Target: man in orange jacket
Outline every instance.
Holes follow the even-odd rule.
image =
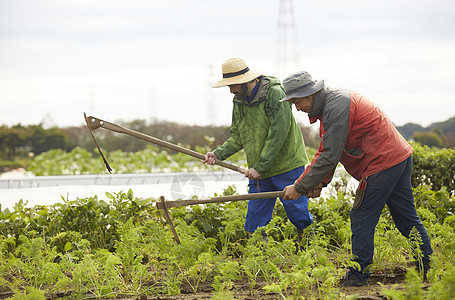
[[[280,101],[289,101],[295,105],[296,109],[307,113],[312,124],[319,120],[321,141],[318,151],[310,164],[294,184],[286,187],[284,200],[295,199],[302,195],[318,198],[322,188],[330,182],[338,162],[341,162],[348,173],[359,181],[353,208],[350,213],[352,237],[352,250],[355,260],[360,266],[360,270],[352,268],[348,271],[344,282],[344,286],[359,286],[366,285],[370,276],[369,267],[373,261],[374,245],[374,232],[383,208],[387,204],[396,226],[405,237],[410,238],[411,229],[416,228],[422,240],[421,248],[423,259],[416,258],[418,269],[426,274],[429,268],[429,256],[433,253],[428,235],[416,212],[411,183],[412,157],[412,148],[396,129],[384,112],[374,103],[360,94],[352,91],[325,87],[323,81],[314,81],[308,72],[299,72],[291,75],[283,81],[286,97]]]

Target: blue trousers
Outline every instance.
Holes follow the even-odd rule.
[[[244,229],[248,232],[253,232],[259,227],[267,225],[270,221],[272,217],[274,207],[276,202],[276,198],[272,198],[268,199],[249,200]],[[249,193],[281,191],[287,186],[293,184],[298,177],[304,172],[305,167],[303,166],[285,173],[259,180],[249,180]],[[288,217],[292,224],[299,229],[303,229],[312,224],[313,218],[308,209],[308,198],[302,195],[299,199],[295,200],[284,201],[280,198]]]
[[[392,217],[400,233],[408,239],[411,230],[415,227],[420,234],[423,243],[420,247],[423,255],[423,267],[426,272],[429,268],[429,257],[433,252],[428,234],[416,212],[411,183],[412,155],[402,162],[386,170],[370,176],[366,178],[367,184],[363,201],[359,208],[351,210],[350,215],[352,235],[352,252],[354,256],[354,260],[359,263],[361,268],[360,272],[351,268],[354,273],[361,278],[369,277],[368,266],[372,263],[374,250],[374,238],[375,228],[379,220],[380,214],[387,203]]]

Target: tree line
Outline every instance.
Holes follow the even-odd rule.
[[[445,121],[433,123],[426,127],[422,127],[421,125],[413,123],[408,123],[403,126],[396,127],[404,137],[409,140],[413,140],[420,143],[420,144],[425,145],[432,147],[447,148],[451,148],[455,147],[455,116]]]
[[[14,160],[14,159],[28,156],[32,153],[35,154],[39,154],[55,148],[69,150],[70,148],[70,142],[67,135],[63,130],[56,128],[44,129],[42,124],[25,126],[19,124],[9,127],[4,125],[0,127],[0,157],[4,160]]]
[[[44,128],[43,124],[25,126],[18,124],[10,127],[4,125],[0,127],[0,160],[12,160],[34,156],[52,149],[59,149],[70,151],[78,146],[91,152],[95,151],[96,147],[86,126],[79,126],[60,128]],[[197,146],[206,146],[215,147],[222,144],[230,135],[229,126],[208,126],[186,125],[163,121],[159,121],[149,124],[144,120],[135,120],[128,122],[117,121],[117,123],[130,129],[176,144],[195,150]],[[92,131],[100,147],[107,152],[118,150],[129,152],[144,150],[149,143],[139,139],[100,128]],[[316,132],[309,127],[302,127],[302,133],[308,146],[317,148],[319,144],[319,138]]]
[[[86,126],[77,126],[61,128],[54,127],[46,128],[41,124],[24,126],[20,124],[9,127],[5,125],[0,127],[0,161],[10,161],[29,158],[52,149],[59,149],[70,151],[78,146],[91,152],[95,152],[95,145]],[[224,142],[230,135],[229,126],[207,126],[187,125],[164,121],[157,121],[150,123],[144,120],[138,119],[129,122],[119,121],[117,123],[131,129],[175,144],[179,144],[194,150],[198,146],[209,146],[214,148]],[[431,147],[448,148],[455,148],[455,117],[446,121],[432,124],[426,128],[416,124],[410,123],[397,128],[406,139],[415,141]],[[101,148],[108,152],[116,150],[121,150],[127,152],[135,152],[145,149],[148,143],[142,140],[100,128],[93,132]],[[320,141],[318,134],[314,128],[301,125],[301,129],[306,145],[313,148],[318,148]]]

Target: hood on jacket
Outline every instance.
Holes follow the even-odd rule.
[[[311,112],[308,116],[310,120],[311,123],[314,123],[317,119],[317,118],[322,116],[323,108],[325,99],[326,91],[327,88],[324,86],[320,91],[315,94],[313,101],[313,106]]]
[[[261,76],[261,80],[258,91],[257,92],[253,100],[250,102],[244,97],[234,96],[233,101],[234,103],[250,106],[256,105],[266,100],[267,91],[271,88],[277,85],[281,85],[281,84],[280,80],[274,77],[270,76]]]

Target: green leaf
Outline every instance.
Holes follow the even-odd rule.
[[[65,245],[64,249],[67,253],[68,252],[72,249],[72,244],[71,242],[67,242]]]
[[[130,200],[133,200],[133,193],[132,189],[129,189],[127,194],[127,198]]]

